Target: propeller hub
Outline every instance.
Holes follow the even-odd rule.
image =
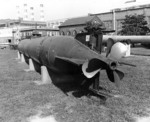
[[[117,62],[112,61],[111,63],[110,61],[109,67],[110,65],[110,69],[115,70],[117,67]]]

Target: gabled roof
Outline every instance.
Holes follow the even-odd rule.
[[[93,18],[93,16],[83,16],[85,17],[81,17],[69,19],[64,22],[64,23],[59,26],[59,27],[64,26],[77,25],[85,24],[86,22],[92,20]]]
[[[101,28],[106,29],[105,25],[104,24],[101,20],[100,18],[95,15],[93,16],[87,16],[75,18],[69,19],[64,22],[64,23],[59,26],[59,28],[67,26],[80,25],[86,25],[86,23],[90,21],[93,22],[97,22],[102,25]]]

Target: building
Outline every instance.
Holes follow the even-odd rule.
[[[44,11],[44,5],[42,4],[40,4],[40,21],[44,21],[45,20]]]
[[[47,24],[47,26],[48,28],[59,29],[59,26],[67,20],[67,18],[65,19],[60,19],[54,20],[50,20],[46,22]]]
[[[112,10],[109,12],[93,14],[88,15],[88,17],[86,16],[82,17],[74,18],[67,20],[61,25],[59,26],[61,35],[75,35],[73,34],[69,34],[73,32],[71,31],[74,31],[74,33],[79,33],[83,31],[84,33],[84,27],[81,22],[86,21],[86,20],[83,19],[87,19],[87,20],[91,18],[96,15],[105,25],[105,26],[107,29],[108,30],[115,30],[115,34],[116,34],[120,31],[122,27],[122,23],[125,18],[126,15],[131,15],[138,14],[136,15],[143,14],[146,16],[146,20],[148,24],[149,28],[150,26],[150,4],[146,4],[148,5],[136,6],[135,6],[127,8],[121,8]],[[67,33],[65,32],[68,31]],[[79,30],[81,31],[78,31]]]
[[[63,24],[59,26],[60,35],[64,35],[73,36],[82,43],[94,50],[94,49],[100,52],[101,52],[102,35],[101,31],[96,31],[95,33],[91,33],[90,30],[88,33],[84,33],[82,32],[87,32],[85,28],[86,26],[87,28],[87,22],[90,25],[92,25],[94,27],[98,27],[100,26],[102,30],[106,30],[104,23],[96,16],[85,16],[87,17],[82,17],[74,18],[66,20]],[[81,33],[79,34],[77,36],[77,33]],[[92,26],[88,26],[90,27]]]
[[[30,21],[20,20],[22,19],[18,20],[4,19],[2,20],[0,20],[0,43],[8,43],[6,42],[13,43],[18,43],[16,42],[20,39],[19,30],[25,28],[45,28],[46,26],[46,22],[38,21]],[[14,31],[17,33],[12,33]],[[15,40],[14,38],[15,36]]]
[[[59,27],[62,23],[66,21],[68,19],[59,19],[55,20],[50,20],[46,22],[47,28],[54,29],[59,29]],[[51,36],[55,36],[59,35],[59,33],[57,32],[52,31],[54,32],[49,32],[50,37]]]
[[[141,14],[145,15],[146,18],[145,18],[147,22],[149,27],[150,27],[150,4],[146,4],[148,5],[136,6],[125,8],[115,9],[110,11],[110,12],[103,13],[93,14],[96,15],[104,22],[106,27],[109,28],[116,30],[116,35],[117,33],[117,32],[121,30],[122,26],[122,23],[125,18],[126,15],[132,15],[136,14],[137,15],[141,15]]]
[[[69,19],[67,20],[59,26],[60,35],[65,35],[76,36],[77,33],[81,33],[87,31],[83,28],[86,27],[86,22],[91,21],[91,22],[95,22],[102,23],[102,21],[96,16],[83,16],[85,17],[81,17]]]
[[[17,19],[18,19],[22,18],[23,20],[32,21],[44,21],[45,20],[44,9],[44,5],[43,4],[39,4],[37,7],[34,3],[34,5],[30,4],[25,4],[21,5],[17,5],[16,7]]]
[[[59,34],[59,30],[57,29],[43,28],[23,28],[25,29],[20,29],[19,32],[19,39],[23,40],[21,39],[31,38],[33,36],[40,36],[38,37],[43,36],[52,36],[49,34],[54,32],[58,34],[57,35]],[[15,31],[13,31],[14,35],[14,37],[18,38],[16,37],[17,35],[16,36],[17,32]]]

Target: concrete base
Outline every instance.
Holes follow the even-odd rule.
[[[25,58],[23,54],[21,54],[21,62],[25,62]]]
[[[29,59],[29,67],[30,71],[35,71],[35,69],[34,64],[32,59]]]
[[[48,70],[46,66],[41,66],[41,76],[42,84],[45,84],[52,83],[52,80],[48,72]]]
[[[38,85],[49,84],[53,83],[52,82],[52,80],[49,74],[46,66],[41,66],[41,81],[32,81]]]
[[[127,46],[127,51],[125,55],[125,57],[129,57],[131,54],[131,45],[130,44],[125,46]]]
[[[24,69],[25,72],[30,72],[32,70],[28,69]]]
[[[17,59],[16,57],[17,61],[19,59],[21,59],[21,56],[18,50],[17,55]]]
[[[29,62],[29,69],[28,69],[23,70],[27,72],[31,71],[35,71],[35,67],[32,59],[30,57]]]

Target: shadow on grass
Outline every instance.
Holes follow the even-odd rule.
[[[58,88],[66,95],[68,96],[71,93],[74,97],[79,98],[83,97],[84,96],[94,96],[98,97],[103,100],[106,100],[106,97],[98,95],[95,94],[88,89],[88,87],[86,88],[82,86],[81,87],[81,83],[85,80],[85,76],[83,74],[73,75],[60,74],[52,71],[48,68],[48,72],[50,77],[51,77],[52,81],[53,84]],[[40,64],[33,60],[33,64],[36,72],[40,74],[41,76],[41,64]],[[25,61],[29,66],[29,59],[26,55],[25,57]]]

